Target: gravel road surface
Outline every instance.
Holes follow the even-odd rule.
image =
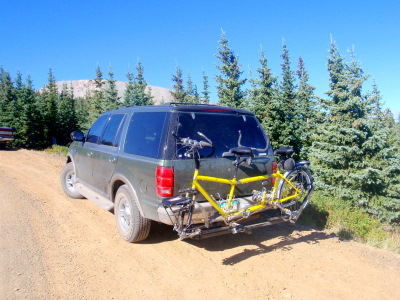
[[[400,255],[353,242],[343,242],[333,235],[300,226],[292,227],[285,223],[255,230],[250,234],[229,235],[198,241],[180,241],[169,226],[153,223],[150,238],[143,243],[129,244],[120,238],[115,227],[113,214],[103,210],[87,200],[71,199],[64,195],[59,182],[59,176],[65,158],[36,151],[7,149],[0,152],[0,299],[400,299]]]

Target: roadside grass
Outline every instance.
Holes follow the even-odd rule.
[[[388,224],[384,225],[364,212],[359,209],[350,207],[348,203],[339,200],[324,197],[315,192],[312,197],[312,201],[309,207],[304,211],[302,216],[299,220],[299,223],[321,229],[326,229],[337,234],[340,239],[348,240],[353,239],[360,242],[377,247],[390,250],[400,254],[400,229]]]
[[[52,147],[44,150],[47,153],[51,154],[55,154],[59,155],[66,156],[68,152],[68,148],[67,146],[53,145]]]

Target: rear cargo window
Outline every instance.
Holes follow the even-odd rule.
[[[157,158],[159,157],[160,143],[163,132],[164,124],[167,113],[161,112],[155,112],[153,113],[134,113],[130,122],[126,138],[124,149],[126,153],[134,154],[148,157]]]
[[[176,132],[179,137],[187,137],[198,140],[202,140],[201,136],[196,132],[200,132],[207,136],[213,143],[215,148],[213,154],[211,148],[207,147],[199,150],[201,157],[222,157],[222,154],[239,145],[239,131],[242,136],[241,141],[241,145],[255,148],[266,149],[266,142],[263,130],[254,116],[250,115],[226,114],[197,113],[180,113],[178,117],[178,123]],[[184,149],[180,150],[178,144],[178,157],[183,158]]]

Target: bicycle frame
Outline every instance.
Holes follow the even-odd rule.
[[[244,179],[237,180],[237,178],[227,179],[223,178],[199,175],[199,170],[195,168],[192,184],[192,189],[197,189],[203,196],[224,219],[224,220],[229,222],[232,218],[244,215],[249,215],[262,209],[267,205],[267,197],[268,193],[264,191],[262,195],[262,200],[257,204],[238,211],[231,212],[223,210],[220,206],[208,193],[198,181],[203,181],[214,182],[229,185],[230,187],[230,191],[227,203],[228,208],[232,207],[232,205],[234,198],[235,187],[240,184],[244,184],[259,181],[266,180],[272,177],[278,179],[284,180],[294,189],[295,193],[285,198],[280,199],[276,199],[276,195],[279,183],[276,179],[272,191],[272,195],[273,203],[282,203],[300,195],[300,190],[297,188],[278,171],[270,176],[266,175],[243,178]],[[193,196],[193,200],[195,200],[195,196]]]

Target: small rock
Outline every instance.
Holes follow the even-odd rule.
[[[288,293],[286,293],[282,296],[285,298],[292,298],[292,294]]]

